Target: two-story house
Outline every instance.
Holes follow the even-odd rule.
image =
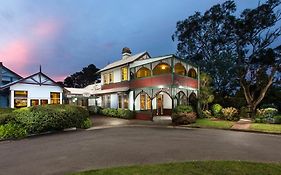
[[[136,112],[136,118],[141,119],[151,119],[155,116],[160,115],[171,115],[172,110],[176,105],[194,103],[196,100],[199,87],[199,68],[174,55],[169,55],[152,58],[146,51],[132,56],[129,48],[124,48],[122,51],[122,58],[119,60],[108,65],[99,71],[101,74],[101,90],[95,92],[95,95],[103,97],[102,98],[101,106],[105,108],[120,108],[132,110]]]

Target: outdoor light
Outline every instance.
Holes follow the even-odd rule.
[[[161,69],[165,70],[163,69],[166,69],[166,67],[167,66],[163,65],[162,64]]]

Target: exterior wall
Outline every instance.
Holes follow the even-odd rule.
[[[129,94],[129,109],[132,110],[133,110],[134,99],[133,95],[133,91],[130,91]]]
[[[107,74],[113,72],[113,77],[114,75],[113,80],[114,78],[113,83],[117,83],[122,82],[121,79],[121,75],[122,77],[121,73],[121,69],[124,67],[127,67],[125,66],[121,66],[119,67],[105,71],[101,73],[101,85],[104,85],[104,76],[102,75]],[[128,80],[130,80],[129,71],[129,66],[128,68],[128,73],[127,77],[128,75]]]
[[[6,95],[2,94],[1,96],[0,94],[0,108],[5,108],[9,107],[9,96],[7,93]]]
[[[11,94],[11,102],[10,107],[13,108],[14,108],[14,91],[28,91],[28,106],[30,106],[30,100],[33,99],[47,99],[49,104],[50,102],[50,92],[59,92],[60,94],[60,104],[62,104],[62,97],[63,90],[61,87],[57,86],[52,86],[42,85],[42,86],[30,84],[23,84],[20,83],[13,85],[10,87]]]

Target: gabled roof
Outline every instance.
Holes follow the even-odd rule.
[[[33,74],[25,78],[23,78],[19,80],[9,83],[1,87],[0,90],[6,89],[7,88],[13,85],[18,83],[29,84],[36,84],[41,86],[42,85],[58,86],[62,88],[63,90],[64,88],[60,85],[58,84],[53,80],[49,77],[43,73],[42,72],[38,72],[38,73]]]
[[[3,68],[10,72],[19,78],[24,78],[18,74],[5,66],[4,66],[2,62],[0,62],[0,66],[2,66],[2,68]],[[1,72],[0,71],[0,73],[1,73]]]
[[[114,62],[108,65],[102,69],[98,71],[98,73],[114,68],[120,66],[125,65],[129,63],[133,62],[140,58],[146,54],[150,57],[151,56],[147,53],[149,52],[141,52],[143,53],[139,53],[131,56],[125,59],[122,59]]]
[[[155,57],[143,60],[136,61],[130,65],[130,68],[136,67],[142,65],[148,64],[149,63],[158,61],[166,59],[173,57],[176,57],[172,54],[171,55],[161,56],[159,57]]]
[[[86,93],[93,94],[95,91],[100,90],[101,86],[101,84],[99,83],[95,84],[93,84],[89,85],[84,88],[71,88],[65,87],[65,89],[69,91],[70,94],[77,95],[82,95]]]

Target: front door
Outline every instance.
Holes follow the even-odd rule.
[[[163,94],[158,94],[157,97],[157,115],[163,115]]]

